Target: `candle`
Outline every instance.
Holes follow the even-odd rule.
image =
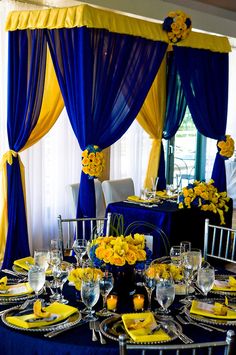
[[[140,294],[135,294],[133,297],[133,303],[135,311],[143,310],[144,308],[144,295]]]
[[[117,295],[109,295],[107,298],[107,309],[111,311],[115,311],[117,307],[117,303],[118,299]]]

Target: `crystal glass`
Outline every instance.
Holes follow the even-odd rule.
[[[209,265],[210,266],[199,268],[197,275],[197,283],[198,287],[202,290],[205,296],[207,296],[208,293],[212,288],[214,284],[215,278],[215,271],[213,267]]]
[[[186,252],[191,251],[191,242],[187,241],[181,241],[180,244],[180,246],[182,250],[182,252]]]
[[[57,274],[57,270],[61,262],[61,253],[59,249],[52,249],[50,252],[50,266],[52,270],[53,281],[51,283],[50,281],[51,288],[56,290],[56,292],[50,296],[50,299],[54,300],[58,300],[60,298],[60,294],[57,291],[57,290],[59,286],[58,281],[56,276]]]
[[[153,266],[149,265],[151,266],[146,267],[144,274],[144,286],[146,290],[148,298],[148,304],[147,309],[150,310],[151,310],[151,302],[153,290],[155,289],[156,285],[156,281],[155,274],[151,271],[151,267]]]
[[[38,296],[39,292],[43,287],[45,283],[45,270],[36,265],[32,266],[28,272],[28,281],[30,286],[34,291],[36,295],[36,299],[38,299]]]
[[[113,287],[114,283],[114,279],[112,273],[108,272],[105,271],[104,276],[100,279],[99,283],[100,287],[100,293],[102,297],[103,301],[103,306],[102,310],[98,312],[98,315],[106,317],[106,316],[110,316],[112,313],[109,311],[108,311],[106,306],[107,302],[107,297],[111,291]]]
[[[95,280],[82,280],[81,287],[81,294],[82,300],[86,307],[88,308],[89,312],[84,318],[90,321],[91,320],[97,320],[97,317],[93,315],[94,311],[93,312],[92,308],[97,302],[99,298],[100,294],[99,280],[93,281]]]
[[[196,249],[183,253],[182,256],[182,263],[184,279],[186,286],[186,293],[188,296],[190,286],[194,278],[195,274],[201,265],[202,257],[201,251],[200,249]]]
[[[50,254],[49,250],[43,249],[36,249],[34,252],[34,264],[38,266],[46,271],[49,265],[50,261]]]
[[[179,266],[181,263],[181,255],[183,250],[181,246],[179,245],[174,245],[176,246],[172,246],[170,250],[170,256],[172,264],[177,265],[175,266]]]
[[[158,302],[161,306],[162,307],[160,311],[166,314],[170,312],[168,309],[171,304],[173,303],[175,296],[175,285],[171,275],[169,277],[160,279],[157,283],[156,288],[156,298]]]
[[[86,254],[87,250],[87,240],[83,239],[76,239],[74,242],[72,247],[74,252],[75,252],[77,262],[77,266],[81,266],[82,265],[83,257]]]

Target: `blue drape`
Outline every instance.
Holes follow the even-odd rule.
[[[37,122],[40,112],[44,87],[44,81],[46,61],[46,42],[43,38],[43,33],[41,30],[33,31],[22,30],[18,31],[9,32],[9,54],[8,77],[8,109],[7,126],[9,145],[10,149],[17,152],[25,145],[31,133]],[[7,164],[7,177],[8,191],[7,195],[8,201],[8,229],[6,246],[3,264],[2,268],[11,268],[14,260],[30,255],[28,240],[28,236],[24,198],[20,170],[19,157],[17,156],[13,161],[12,165]]]
[[[96,145],[103,149],[111,145],[122,136],[132,123],[139,111],[154,79],[167,48],[168,44],[127,35],[110,32],[106,30],[83,27],[79,28],[52,30],[47,31],[49,47],[64,100],[72,127],[82,150],[89,145]],[[77,216],[95,216],[95,202],[94,181],[82,172],[81,177],[78,203]]]
[[[167,56],[167,95],[166,110],[164,126],[163,131],[163,138],[167,140],[174,136],[178,130],[183,120],[186,110],[187,105],[180,79],[177,69],[175,57],[173,52],[169,52]],[[158,188],[161,190],[166,188],[165,169],[165,161],[163,145],[162,144],[159,168],[158,174],[159,178]]]
[[[224,139],[225,135],[227,116],[228,90],[228,53],[219,53],[206,50],[202,50],[191,48],[178,48],[176,45],[173,50],[176,57],[177,66],[181,79],[188,106],[190,110],[193,120],[199,132],[207,137],[218,140]],[[215,182],[215,186],[221,191],[226,191],[226,178],[224,160],[217,152],[212,174],[212,178]]]

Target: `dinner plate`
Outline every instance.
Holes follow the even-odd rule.
[[[126,334],[127,338],[127,343],[135,343],[128,334],[125,329],[122,319],[120,315],[116,315],[118,316],[114,316],[107,318],[101,322],[100,327],[100,329],[103,335],[112,340],[119,341],[119,335],[124,334]],[[171,336],[169,340],[168,340],[152,342],[138,342],[138,344],[154,344],[171,342],[171,341],[176,339],[178,337],[174,334],[172,333],[167,335]],[[177,323],[173,321],[170,321],[174,324],[178,331],[182,332],[182,327]]]
[[[190,313],[191,305],[192,304],[187,304],[185,307],[184,312],[191,318],[196,321],[200,321],[199,322],[213,325],[232,326],[236,326],[236,317],[235,320],[230,319],[226,319],[212,318],[201,315]],[[221,302],[222,304],[222,298],[210,298],[212,299],[206,298],[207,299],[202,299],[199,301],[204,302],[211,304],[213,304],[216,302]]]
[[[227,291],[219,290],[210,290],[209,292],[213,294],[215,294],[227,296],[236,296],[236,291],[229,291],[225,290]],[[228,279],[230,275],[231,276],[235,277],[235,275],[231,275],[227,274],[229,275],[216,275],[215,278],[217,280],[223,281]]]
[[[11,328],[18,330],[30,332],[46,332],[54,330],[61,330],[75,325],[80,322],[81,318],[81,314],[79,311],[69,316],[68,318],[64,319],[60,322],[49,325],[41,326],[43,327],[31,328],[25,328],[18,326],[12,324],[8,322],[6,318],[10,316],[14,316],[19,310],[18,307],[14,307],[16,308],[11,308],[10,310],[6,310],[2,316],[2,320],[4,324]]]
[[[0,305],[4,305],[18,303],[22,302],[28,299],[32,299],[35,298],[35,293],[33,292],[29,293],[26,293],[21,295],[11,296],[7,296],[3,294],[0,293]],[[10,285],[14,285],[19,284],[17,279],[8,279],[7,284]],[[39,292],[39,295],[42,294],[43,290],[42,288]]]

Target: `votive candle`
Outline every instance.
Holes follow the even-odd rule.
[[[144,295],[140,294],[136,294],[133,296],[133,300],[134,310],[136,311],[143,310],[144,308]]]
[[[111,311],[115,311],[117,308],[117,303],[118,299],[117,295],[109,295],[107,298],[107,309]]]

